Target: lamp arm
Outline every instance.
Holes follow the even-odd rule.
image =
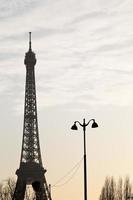
[[[81,126],[83,127],[83,124],[82,124],[78,121],[73,122],[76,124],[77,123]]]
[[[90,119],[88,123],[85,125],[88,126],[91,121],[95,122],[95,119]]]

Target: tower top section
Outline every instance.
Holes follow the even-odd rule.
[[[26,64],[27,70],[29,68],[33,68],[34,67],[36,63],[36,59],[35,54],[32,50],[31,34],[31,33],[30,31],[29,34],[29,49],[27,53],[26,51],[24,62],[25,66]]]

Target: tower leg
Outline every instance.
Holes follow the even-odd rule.
[[[24,200],[25,193],[26,187],[26,183],[23,181],[19,179],[17,179],[16,187],[15,190],[12,200]]]
[[[48,199],[45,191],[44,184],[41,184],[40,188],[38,192],[36,192],[36,200],[47,200]]]

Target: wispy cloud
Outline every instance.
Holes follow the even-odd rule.
[[[88,1],[83,2],[74,0],[68,1],[63,1],[59,0],[54,2],[50,1],[39,1],[39,4],[35,1],[25,0],[20,4],[16,1],[12,1],[1,4],[0,10],[3,10],[0,15],[5,19],[1,23],[2,30],[0,36],[1,45],[0,54],[1,59],[0,68],[1,76],[7,78],[7,84],[8,82],[7,72],[12,78],[14,74],[22,74],[24,76],[25,70],[23,64],[24,53],[28,48],[28,32],[33,30],[33,49],[37,54],[38,61],[36,67],[38,90],[42,102],[41,106],[50,106],[60,104],[70,104],[76,101],[83,103],[91,104],[90,99],[97,104],[109,104],[124,105],[132,103],[130,92],[133,82],[131,79],[133,61],[132,58],[133,30],[132,25],[133,15],[130,11],[133,4],[131,0],[125,2],[124,0],[114,1],[106,1],[102,0]],[[9,11],[7,19],[7,9]],[[121,92],[124,90],[126,95]],[[10,69],[8,73],[6,68]],[[20,93],[19,87],[17,92]],[[17,84],[14,80],[13,84]],[[44,103],[44,98],[46,102]]]
[[[6,0],[7,1],[1,0],[0,5],[0,18],[4,19],[12,17],[16,17],[23,14],[24,13],[26,12],[24,11],[29,11],[39,4],[40,1],[32,0]]]

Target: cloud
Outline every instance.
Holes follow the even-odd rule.
[[[32,0],[6,0],[7,1],[1,0],[0,5],[0,19],[1,17],[4,21],[5,18],[15,17],[14,16],[22,14],[21,15],[27,10],[30,11],[30,9],[32,9],[39,4],[40,1]]]
[[[89,13],[87,13],[83,15],[79,16],[72,21],[71,24],[71,25],[74,24],[74,25],[78,23],[80,23],[87,20],[89,20],[87,21],[91,20],[101,17],[99,18],[103,18],[107,16],[107,13],[102,11],[97,10]]]
[[[36,78],[38,86],[38,90],[41,106],[53,106],[67,104],[71,105],[76,101],[81,104],[89,105],[93,102],[97,105],[109,104],[124,105],[132,102],[131,97],[127,91],[127,100],[123,101],[127,103],[121,103],[122,99],[122,86],[129,91],[129,82],[132,86],[131,76],[132,72],[132,52],[133,34],[132,21],[133,15],[131,11],[132,1],[106,1],[102,0],[98,1],[86,1],[82,2],[73,0],[69,1],[59,0],[54,2],[50,1],[39,1],[38,6],[35,7],[36,2],[26,0],[19,5],[17,1],[15,6],[8,4],[12,13],[12,17],[8,18],[3,16],[5,20],[1,22],[1,28],[0,40],[1,44],[0,55],[1,60],[0,67],[1,76],[5,79],[11,78],[14,85],[18,83],[16,91],[18,102],[21,97],[21,92],[22,88],[18,79],[12,79],[18,74],[21,81],[25,79],[25,70],[23,62],[24,58],[24,54],[28,49],[28,32],[32,30],[32,45],[37,57],[36,74]],[[20,6],[23,14],[18,10],[14,10]],[[2,90],[0,94],[6,93],[6,90]]]

